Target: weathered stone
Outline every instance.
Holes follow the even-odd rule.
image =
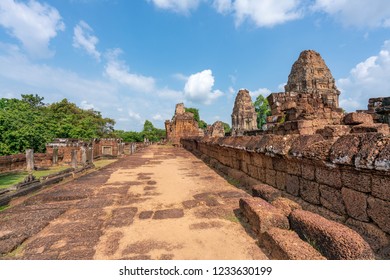
[[[302,209],[301,205],[295,202],[294,201],[284,197],[279,197],[277,198],[271,202],[271,204],[280,210],[287,216],[294,210],[298,209]]]
[[[389,135],[390,131],[389,130],[389,126],[386,124],[373,124],[369,125],[365,124],[360,124],[362,125],[357,125],[353,127],[352,126],[351,133],[380,133],[385,135]]]
[[[287,163],[287,172],[288,174],[300,176],[301,174],[301,167],[299,162],[297,161],[288,160]]]
[[[288,218],[279,210],[271,204],[260,198],[241,198],[239,204],[244,216],[247,218],[251,227],[255,233],[260,234],[268,230],[273,227],[277,227],[287,229],[289,228]]]
[[[322,129],[317,130],[317,134],[318,133],[324,137],[326,139],[336,138],[347,134],[349,133],[351,129],[349,126],[345,125],[328,125],[330,126],[326,126]]]
[[[291,175],[286,175],[286,191],[290,194],[295,195],[293,196],[298,196],[299,194],[299,188],[300,190],[299,183],[299,177]]]
[[[266,183],[272,186],[276,186],[276,172],[275,170],[267,169],[266,172]]]
[[[315,180],[315,166],[312,164],[306,163],[301,165],[302,175],[303,178],[311,181]]]
[[[262,245],[265,249],[270,259],[279,260],[326,260],[323,256],[311,246],[307,243],[302,240],[294,231],[276,228],[272,228],[267,231],[261,235],[260,241]]]
[[[376,158],[374,163],[375,169],[385,171],[389,171],[390,169],[390,139],[388,138],[384,140],[383,146],[384,146]]]
[[[374,259],[374,255],[368,243],[357,233],[351,229],[343,225],[326,219],[318,215],[302,210],[296,210],[291,213],[289,217],[291,228],[297,232],[302,239],[306,240],[319,250],[321,254],[328,259],[337,260],[353,260]]]
[[[349,113],[344,117],[343,122],[348,125],[369,124],[373,124],[373,119],[371,115],[369,114],[364,113],[360,113],[352,112],[354,113]]]
[[[372,178],[372,195],[383,200],[385,200],[390,201],[390,176],[385,176],[387,177],[374,175]]]
[[[283,172],[277,171],[276,176],[276,188],[278,188],[280,190],[285,190],[286,186],[286,178],[287,174]]]
[[[328,209],[338,214],[342,215],[346,214],[346,212],[342,195],[340,190],[329,187],[325,185],[320,185],[320,201],[323,206]]]
[[[171,142],[175,145],[180,145],[180,139],[183,138],[190,137],[203,136],[204,134],[203,130],[199,129],[197,121],[195,121],[193,114],[185,111],[184,103],[181,103],[176,105],[175,115],[173,117],[171,121],[165,121],[166,136],[167,140]]]
[[[281,192],[278,190],[274,188],[269,185],[265,184],[260,184],[252,186],[252,195],[255,197],[259,197],[269,202],[271,202],[277,198],[281,196]]]
[[[367,193],[371,191],[371,176],[368,174],[360,172],[358,172],[350,170],[343,170],[341,174],[342,182],[343,186],[358,191]]]
[[[369,197],[367,201],[368,201],[368,207],[367,212],[369,216],[379,227],[380,228],[387,233],[390,233],[390,202],[378,199],[371,197]]]
[[[330,169],[323,167],[317,167],[315,172],[316,180],[317,182],[321,184],[325,184],[334,188],[340,189],[342,186],[340,170],[336,168]]]
[[[205,135],[212,137],[224,137],[225,135],[224,126],[222,122],[221,121],[217,121],[207,127]]]
[[[341,192],[348,215],[358,220],[368,222],[369,218],[367,214],[367,201],[368,195],[363,193],[359,192],[346,188],[342,188]]]
[[[390,245],[390,240],[382,230],[381,230],[376,226],[370,223],[367,223],[350,218],[346,221],[346,225],[358,232],[368,243],[373,250],[377,252],[379,250]]]
[[[236,136],[243,135],[244,131],[254,130],[257,129],[257,115],[254,107],[252,103],[251,97],[248,90],[240,90],[237,95],[235,101],[232,116],[232,136]]]
[[[300,178],[300,196],[306,201],[315,204],[319,205],[320,203],[320,197],[319,184],[315,182]]]

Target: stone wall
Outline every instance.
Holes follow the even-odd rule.
[[[305,209],[344,224],[359,232],[366,240],[377,254],[390,258],[390,137],[377,133],[366,133],[364,134],[349,134],[341,137],[336,140],[326,140],[320,135],[268,135],[249,137],[199,138],[183,139],[182,143],[185,148],[206,159],[217,161],[221,165],[241,172],[282,192],[284,196],[297,202]]]
[[[25,170],[27,166],[26,161],[26,155],[24,154],[14,154],[16,155],[0,156],[0,173],[13,172],[11,171]],[[34,153],[34,162],[35,166],[39,168],[52,166],[53,162],[53,154],[51,153]],[[60,155],[58,157],[58,163],[62,162],[64,156]]]

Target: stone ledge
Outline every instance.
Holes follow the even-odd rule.
[[[294,232],[294,231],[276,228],[272,228],[260,235],[260,240],[261,244],[266,250],[270,259],[279,260],[324,260],[327,258],[324,257],[316,250],[306,242],[299,238],[298,234]]]
[[[368,243],[357,233],[351,229],[341,224],[330,221],[316,214],[302,210],[296,210],[291,213],[289,217],[291,228],[298,233],[301,238],[313,244],[327,259],[338,260],[369,260],[374,259],[374,255]]]
[[[241,198],[239,204],[244,216],[248,219],[249,224],[255,233],[260,234],[268,230],[273,227],[276,227],[285,229],[289,229],[289,223],[287,217],[278,209],[264,200],[260,198]]]

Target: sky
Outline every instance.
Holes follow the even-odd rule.
[[[58,102],[65,98],[82,108],[100,111],[104,117],[113,118],[116,122],[115,129],[141,131],[145,120],[151,120],[156,127],[164,128],[164,121],[172,118],[176,104],[184,102],[185,106],[199,109],[201,118],[210,124],[220,120],[231,124],[231,115],[235,97],[239,89],[249,89],[253,102],[259,94],[266,96],[272,92],[280,92],[287,81],[292,65],[302,51],[312,49],[320,53],[332,73],[341,92],[340,105],[348,112],[367,108],[368,98],[390,96],[390,2],[386,0],[130,0],[0,0],[0,98],[20,98],[20,94],[37,94],[45,98],[44,103]]]

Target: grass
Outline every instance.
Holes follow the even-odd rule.
[[[228,177],[230,178],[227,178],[227,182],[232,185],[238,188],[241,186],[239,185],[241,185],[239,180],[232,178]]]
[[[235,216],[237,215],[231,214],[229,215],[227,215],[223,217],[224,219],[234,223],[239,223],[239,219]]]
[[[0,212],[9,208],[11,206],[7,205],[2,205],[4,206],[0,206]]]
[[[95,161],[93,163],[97,169],[99,169],[107,165],[117,161],[117,159],[105,159],[101,160]]]
[[[23,172],[18,172],[8,173],[0,175],[0,189],[8,188],[9,187],[18,183],[22,182],[24,179],[29,173],[26,171],[21,171]],[[46,170],[33,171],[33,175],[38,179],[45,176],[55,173],[59,172],[68,168],[70,167],[68,166],[57,166],[55,167],[51,167],[50,169]]]

